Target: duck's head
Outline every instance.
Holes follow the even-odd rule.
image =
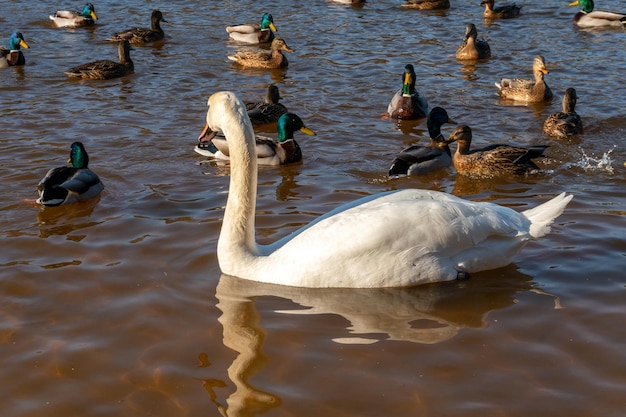
[[[168,21],[164,19],[162,12],[158,10],[153,10],[152,14],[151,15],[151,19],[152,21],[169,23]]]
[[[11,36],[9,42],[9,46],[11,50],[20,50],[20,47],[23,47],[27,49],[29,48],[29,46],[25,41],[23,36],[21,32],[14,32]]]
[[[272,31],[277,32],[277,29],[274,24],[273,17],[270,13],[266,13],[262,15],[261,26],[261,30],[271,29]]]
[[[95,9],[92,3],[86,3],[82,11],[82,16],[86,18],[91,18],[95,20],[97,20],[98,19],[96,13],[95,14]]]
[[[441,143],[448,144],[454,142],[458,142],[460,146],[469,146],[471,142],[472,138],[472,132],[470,127],[466,125],[462,125],[457,127],[451,134],[448,138],[448,140]]]
[[[549,71],[546,66],[545,62],[544,57],[540,55],[536,55],[534,58],[533,65],[533,71],[535,72],[539,72],[543,74],[547,74],[550,72]]]
[[[87,168],[89,162],[89,158],[84,146],[81,142],[75,142],[71,144],[71,148],[70,155],[68,161],[73,167],[78,169]]]
[[[475,38],[478,36],[477,31],[475,24],[469,22],[466,26],[466,30],[464,38],[464,42],[471,38]]]
[[[300,117],[295,114],[291,113],[287,113],[282,115],[279,119],[277,123],[278,141],[282,142],[289,139],[293,139],[294,132],[299,131],[310,136],[314,136],[317,134],[315,132],[305,126],[304,122],[302,121]]]
[[[482,0],[479,5],[481,6],[483,5],[487,5],[491,8],[493,8],[494,4],[494,0]]]
[[[583,12],[588,13],[592,12],[594,8],[594,4],[593,0],[577,0],[569,4],[569,6],[574,6],[581,5]]]
[[[450,119],[446,110],[441,107],[434,107],[429,113],[427,119],[427,125],[430,137],[439,140],[444,139],[441,135],[440,129],[443,124],[448,123],[456,123]]]
[[[294,52],[295,50],[289,47],[286,43],[282,38],[277,38],[272,41],[272,42],[271,46],[272,50],[284,50],[290,52]]]
[[[273,84],[270,84],[267,89],[265,101],[266,103],[277,104],[281,98],[279,90],[277,86]]]
[[[403,79],[403,87],[402,91],[403,95],[412,95],[415,91],[416,74],[415,73],[414,66],[411,64],[406,64],[404,68]]]
[[[562,102],[564,112],[569,113],[574,112],[578,97],[575,88],[574,88],[569,87],[566,91]]]

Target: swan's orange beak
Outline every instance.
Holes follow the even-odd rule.
[[[207,123],[205,127],[198,138],[199,143],[200,142],[208,142],[210,141],[216,136],[217,132],[212,131]]]

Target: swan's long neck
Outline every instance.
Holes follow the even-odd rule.
[[[245,111],[245,107],[242,102],[234,114],[223,115],[227,119],[223,124],[222,130],[228,142],[230,154],[230,184],[221,233],[218,242],[218,256],[220,263],[227,262],[243,262],[247,257],[258,255],[258,250],[255,238],[255,215],[257,184],[257,161],[254,130]],[[225,272],[231,269],[224,266],[221,268]]]

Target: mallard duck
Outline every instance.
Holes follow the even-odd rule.
[[[301,287],[339,287],[348,288],[403,287],[467,277],[470,273],[506,266],[528,241],[548,234],[553,220],[561,214],[572,197],[564,193],[543,204],[522,212],[487,202],[468,201],[444,192],[420,189],[395,190],[371,195],[340,206],[275,242],[266,245],[258,244],[255,237],[255,213],[258,175],[255,135],[242,101],[232,92],[217,92],[210,97],[207,121],[210,130],[223,132],[229,144],[230,158],[230,184],[217,249],[218,263],[223,274],[260,282]]]
[[[456,51],[456,58],[463,60],[471,60],[482,59],[490,57],[491,55],[490,47],[487,41],[482,38],[478,38],[476,26],[472,23],[467,23],[466,30],[464,38],[461,44]]]
[[[263,50],[255,51],[241,51],[227,58],[245,67],[258,68],[266,68],[271,69],[280,68],[284,68],[288,66],[288,62],[287,57],[283,55],[282,51],[294,52],[294,50],[287,45],[284,40],[280,38],[277,38],[272,41],[270,51]]]
[[[24,55],[20,49],[22,47],[28,49],[29,45],[25,41],[23,36],[21,32],[13,32],[9,40],[9,49],[4,47],[0,47],[0,68],[5,68],[11,66],[19,66],[25,64],[25,59]]]
[[[415,88],[416,75],[412,64],[406,64],[402,76],[403,84],[402,89],[397,91],[392,98],[388,106],[387,112],[388,116],[392,118],[409,120],[426,116],[428,107],[426,99],[420,95]]]
[[[278,87],[272,84],[268,86],[264,102],[246,102],[246,108],[249,116],[254,127],[255,126],[277,122],[282,115],[288,112],[287,108],[278,101],[281,99]]]
[[[316,135],[314,131],[306,127],[300,117],[292,113],[286,113],[281,116],[277,123],[277,140],[267,137],[256,135],[256,153],[259,165],[281,165],[298,162],[302,159],[302,153],[300,147],[294,138],[294,133],[298,131],[312,136]],[[229,148],[229,144],[224,136],[217,136],[217,131],[212,131],[207,123],[207,125],[199,137],[199,142],[195,149],[197,153],[219,159],[230,159],[231,154]]]
[[[584,28],[589,28],[607,26],[626,26],[626,14],[606,11],[594,11],[594,4],[593,0],[577,0],[569,4],[569,6],[574,6],[581,5],[583,9],[574,16],[573,23]]]
[[[96,197],[104,189],[104,185],[96,174],[88,168],[89,158],[84,146],[81,142],[74,142],[71,146],[70,156],[68,162],[72,166],[63,166],[51,169],[47,173],[37,186],[39,197],[36,202],[45,206],[57,206],[90,199]]]
[[[472,132],[469,126],[464,125],[456,128],[449,137],[447,143],[457,141],[457,149],[453,156],[453,164],[458,173],[475,177],[488,178],[502,176],[517,176],[538,173],[540,168],[531,160],[542,155],[548,146],[540,145],[527,148],[501,144],[490,145],[480,149],[470,150],[472,138]]]
[[[158,10],[153,10],[151,16],[151,28],[144,28],[138,27],[113,34],[112,37],[106,40],[118,42],[124,40],[128,40],[131,44],[136,45],[160,40],[164,38],[164,32],[160,26],[160,22],[168,23],[168,21],[164,19],[162,12]]]
[[[124,76],[134,72],[134,64],[130,57],[130,43],[126,40],[122,40],[119,44],[118,48],[119,62],[115,62],[110,60],[101,60],[77,66],[64,73],[71,77],[79,77],[85,79],[100,79],[98,80],[110,79]]]
[[[446,143],[446,139],[441,133],[441,126],[445,123],[455,123],[449,117],[445,109],[441,107],[435,107],[429,112],[427,123],[430,139],[429,145],[425,146],[421,145],[413,145],[403,150],[395,157],[389,170],[389,176],[404,175],[423,175],[436,170],[450,166],[452,162],[451,151]]]
[[[568,88],[565,93],[562,103],[562,112],[553,113],[546,118],[543,127],[543,132],[548,135],[560,138],[565,138],[582,132],[583,126],[581,118],[575,111],[575,106],[578,99],[575,88]]]
[[[449,0],[407,0],[401,7],[408,8],[413,8],[421,10],[435,10],[448,9],[450,8],[450,4]]]
[[[86,3],[82,11],[83,12],[71,11],[57,11],[54,15],[50,15],[49,17],[57,27],[67,27],[72,28],[95,25],[95,20],[98,20],[93,3]]]
[[[519,16],[522,7],[515,4],[507,4],[496,7],[494,7],[494,0],[483,0],[480,2],[480,6],[485,5],[485,9],[483,13],[483,17],[488,19],[503,18],[511,18]]]
[[[227,26],[226,29],[231,39],[241,42],[256,44],[268,43],[272,42],[275,38],[274,32],[278,32],[276,26],[274,25],[273,16],[268,13],[264,13],[261,20],[261,24],[243,24],[231,26]]]
[[[533,67],[534,80],[504,78],[499,82],[494,83],[499,90],[500,95],[504,98],[532,103],[546,101],[550,101],[554,95],[544,80],[544,75],[549,73],[542,55],[534,56]]]

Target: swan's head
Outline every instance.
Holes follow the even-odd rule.
[[[202,141],[210,141],[217,133],[222,131],[230,126],[235,126],[248,125],[252,131],[252,126],[244,103],[234,93],[227,91],[222,91],[214,94],[209,97],[207,104],[208,108],[206,116],[206,124],[205,128],[197,140]]]

